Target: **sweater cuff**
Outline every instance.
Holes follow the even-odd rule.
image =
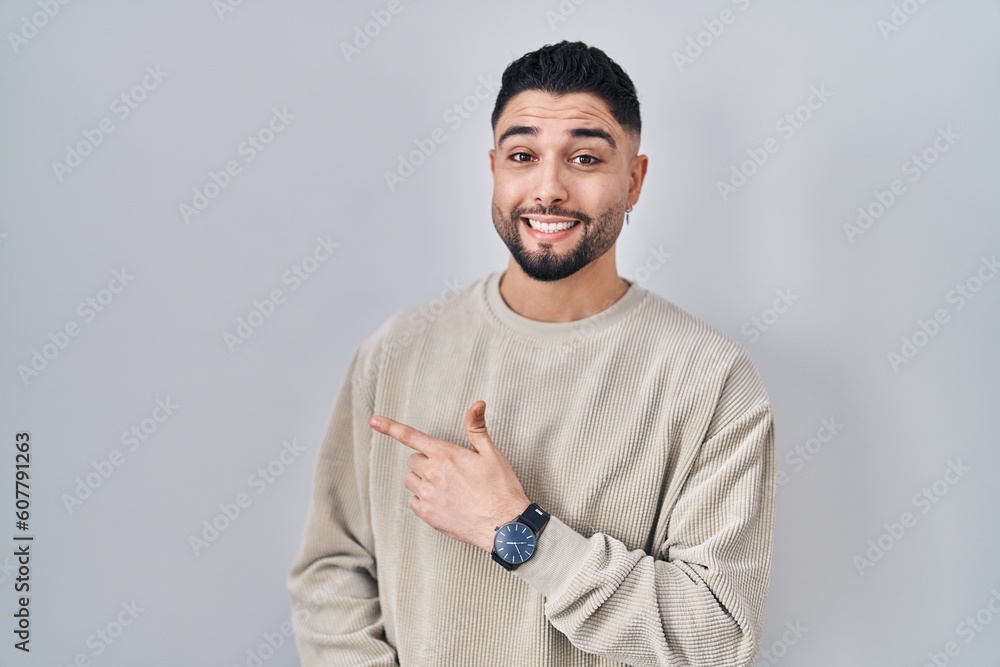
[[[557,517],[550,515],[550,519],[538,539],[538,544],[535,554],[525,563],[513,571],[514,575],[525,581],[547,598],[555,597],[581,570],[590,552],[597,547],[597,540],[589,539],[561,521]]]

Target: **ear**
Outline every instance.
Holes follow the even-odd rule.
[[[496,153],[495,149],[489,149],[490,166],[491,174],[495,177],[495,161]]]
[[[642,186],[646,173],[648,165],[648,157],[644,154],[633,157],[629,176],[628,200],[633,207],[638,202]]]

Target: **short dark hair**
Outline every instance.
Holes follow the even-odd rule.
[[[509,64],[502,76],[501,85],[492,116],[492,126],[495,131],[499,118],[510,99],[526,90],[540,90],[556,96],[579,92],[593,94],[607,103],[615,120],[624,128],[639,135],[641,131],[640,107],[634,84],[625,71],[602,50],[581,42],[570,42],[565,40],[557,44],[546,45],[535,51],[526,54]]]

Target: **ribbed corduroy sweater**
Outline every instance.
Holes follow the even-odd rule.
[[[760,644],[770,565],[774,498],[774,429],[770,402],[744,347],[634,282],[617,302],[593,316],[570,322],[540,322],[520,316],[501,299],[497,271],[448,297],[394,315],[355,351],[332,410],[316,463],[311,504],[300,550],[289,577],[297,644],[303,666],[398,665],[406,667],[661,665],[701,667],[751,665]],[[488,434],[509,460],[528,497],[552,515],[531,560],[509,573],[478,548],[452,539],[427,525],[407,507],[410,493],[402,483],[411,450],[368,426],[370,416],[384,415],[434,436],[467,447],[463,416],[476,399],[485,400]]]

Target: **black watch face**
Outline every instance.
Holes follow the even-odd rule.
[[[535,535],[527,525],[515,522],[509,522],[498,529],[494,537],[494,550],[505,562],[516,565],[524,562],[533,554],[536,544]]]

